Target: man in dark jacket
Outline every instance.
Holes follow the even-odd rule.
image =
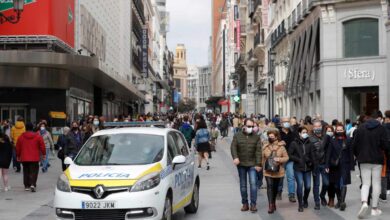
[[[284,116],[281,120],[281,131],[280,129],[281,138],[286,144],[286,149],[288,153],[291,144],[298,136],[291,131],[291,129],[290,118]],[[294,163],[293,161],[289,160],[286,164],[285,166],[287,182],[288,190],[289,201],[294,203],[296,202],[295,195],[295,182],[293,165]],[[281,197],[283,189],[283,181],[280,181],[279,189],[277,197],[278,201],[279,200],[283,199]]]
[[[183,118],[183,123],[179,129],[179,130],[184,136],[187,142],[189,147],[191,148],[191,144],[194,137],[195,137],[195,133],[193,128],[192,127],[189,122],[189,118],[188,115],[185,115]]]
[[[44,161],[46,158],[46,151],[44,142],[42,137],[37,133],[32,131],[34,127],[32,123],[26,123],[26,131],[19,138],[17,142],[16,149],[17,158],[19,162],[22,162],[23,166],[24,184],[26,192],[27,191],[31,190],[31,192],[35,192],[39,169],[40,154],[43,158]]]
[[[311,147],[313,151],[312,155],[313,155],[314,168],[313,171],[313,191],[315,203],[315,209],[318,210],[320,209],[320,201],[323,206],[327,206],[327,202],[325,197],[328,190],[329,184],[329,178],[328,174],[325,169],[326,169],[326,154],[329,142],[329,137],[326,135],[324,135],[322,124],[322,122],[318,120],[313,121],[313,135],[309,139]],[[320,177],[322,181],[322,188],[320,194]]]
[[[240,189],[242,200],[243,207],[242,207],[241,211],[247,211],[249,210],[253,213],[257,212],[256,204],[257,200],[257,172],[261,172],[262,162],[261,160],[262,156],[262,148],[261,144],[260,137],[253,132],[254,125],[254,121],[252,119],[246,119],[245,124],[244,130],[234,135],[233,140],[231,146],[231,153],[233,158],[233,162],[237,167],[239,175],[240,181]],[[247,183],[247,177],[249,174],[250,194],[251,205],[249,209],[248,200]]]
[[[386,177],[382,177],[381,185],[382,189],[381,193],[380,198],[383,202],[387,202],[387,191],[390,190],[390,161],[389,152],[388,152],[386,160],[386,166],[387,164],[386,171]],[[385,113],[384,126],[386,130],[387,136],[387,145],[390,146],[390,110],[387,110]]]
[[[222,117],[219,127],[220,125],[221,133],[221,138],[227,137],[228,136],[229,122],[226,115],[222,115]]]
[[[365,218],[368,214],[368,198],[370,186],[372,185],[372,199],[371,206],[372,204],[371,216],[378,216],[382,213],[378,206],[379,195],[381,191],[381,179],[382,165],[384,164],[385,152],[389,152],[389,148],[386,130],[377,119],[377,115],[373,114],[368,119],[368,120],[357,129],[354,134],[353,148],[354,154],[360,166],[361,176],[362,180],[361,197],[362,205],[358,215],[359,218]]]

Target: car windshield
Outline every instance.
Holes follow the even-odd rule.
[[[75,164],[83,166],[92,165],[92,166],[107,165],[143,165],[155,163],[162,159],[164,151],[164,136],[159,135],[137,134],[111,134],[109,135],[103,135],[90,138],[86,144],[82,148],[79,154],[75,159]]]

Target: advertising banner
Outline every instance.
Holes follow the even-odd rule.
[[[69,47],[74,48],[75,30],[75,0],[25,0],[25,5],[20,20],[17,24],[12,24],[7,22],[1,25],[0,31],[0,35],[17,36],[32,36],[36,35],[47,36],[52,36],[66,43]],[[0,0],[0,12],[7,16],[14,15],[12,0]]]
[[[237,41],[236,44],[237,50],[240,51],[240,41],[241,33],[240,20],[237,20],[236,23],[237,34],[236,41]]]
[[[141,56],[142,62],[142,71],[141,71],[144,78],[148,78],[148,44],[148,29],[146,28],[145,27],[142,31],[142,58]]]

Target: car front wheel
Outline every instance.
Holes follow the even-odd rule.
[[[188,213],[193,214],[197,212],[199,204],[199,188],[198,184],[195,184],[193,190],[191,203],[186,207],[184,208],[186,213]]]
[[[165,202],[163,216],[162,220],[172,220],[172,204],[171,199],[168,195],[165,200]]]

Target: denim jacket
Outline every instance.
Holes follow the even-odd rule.
[[[208,142],[210,139],[210,134],[208,130],[209,129],[202,128],[204,129],[200,129],[196,132],[195,143],[198,144]]]

